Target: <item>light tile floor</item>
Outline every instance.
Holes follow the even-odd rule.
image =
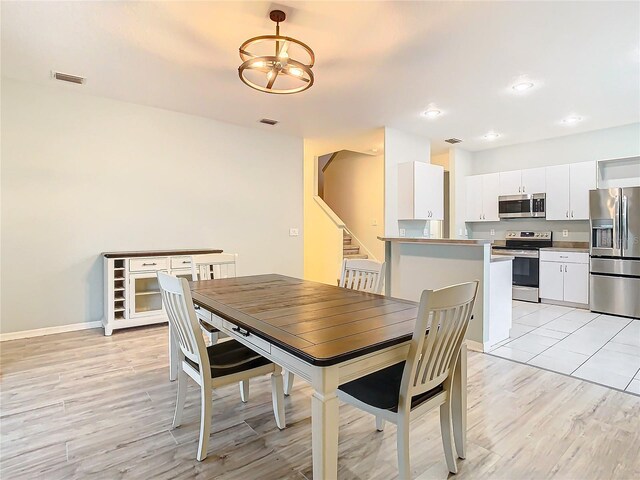
[[[640,395],[640,320],[597,314],[585,310],[559,306],[513,301],[513,325],[508,339],[495,346],[489,353],[495,355],[583,379],[638,395]]]

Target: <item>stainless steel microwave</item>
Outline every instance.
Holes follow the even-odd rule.
[[[499,196],[498,203],[499,218],[546,218],[545,208],[546,196],[543,192],[539,194],[528,194],[504,196]]]

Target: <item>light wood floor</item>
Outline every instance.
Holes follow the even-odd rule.
[[[163,326],[114,333],[113,337],[104,337],[99,329],[1,343],[1,451],[1,479],[139,478],[144,479],[182,478],[251,479],[311,479],[310,389],[299,378],[286,404],[288,429],[279,432],[273,421],[269,377],[252,382],[249,404],[241,405],[237,386],[214,391],[214,412],[208,458],[200,464],[195,459],[199,421],[199,392],[195,387],[190,390],[181,428],[170,430],[176,385],[168,381],[166,344],[167,328]],[[576,379],[483,354],[469,354],[469,402],[468,459],[459,462],[459,479],[639,479],[640,471],[640,398]],[[375,431],[373,418],[349,406],[341,405],[339,476],[345,479],[392,479],[397,477],[395,427],[388,424],[383,434]],[[436,410],[411,425],[411,456],[414,479],[447,478]]]

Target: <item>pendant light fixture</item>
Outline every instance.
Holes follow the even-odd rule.
[[[304,43],[293,38],[280,35],[280,23],[284,21],[286,16],[282,10],[272,10],[269,18],[276,23],[276,35],[263,35],[252,38],[246,41],[240,46],[239,51],[242,62],[238,69],[240,79],[250,87],[263,92],[277,94],[289,94],[301,92],[311,87],[314,82],[314,76],[312,70],[315,60],[314,52]]]

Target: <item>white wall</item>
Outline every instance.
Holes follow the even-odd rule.
[[[398,164],[408,162],[419,162],[430,163],[430,143],[429,139],[399,131],[385,126],[384,133],[385,165],[385,218],[384,220],[386,236],[398,236],[398,175],[397,168]]]
[[[640,154],[640,123],[628,125],[539,141],[519,144],[471,153],[470,174],[480,174],[606,159],[633,156]],[[516,219],[507,221],[479,223],[468,223],[469,237],[475,238],[503,240],[506,230],[551,230],[555,241],[568,241],[589,242],[588,221],[552,221],[525,219]],[[562,237],[562,230],[568,230],[568,237]],[[490,235],[492,228],[495,232],[494,236]],[[464,183],[458,184],[464,189]]]
[[[384,244],[376,237],[384,235],[384,226],[383,222],[384,210],[384,155],[375,156],[349,151],[340,151],[327,167],[324,173],[324,200],[330,208],[334,211],[368,251],[374,256],[374,260],[384,262]],[[361,253],[366,253],[361,248]]]
[[[239,253],[239,274],[276,272],[300,277],[303,272],[303,238],[288,236],[289,227],[303,227],[303,143],[301,139],[172,112],[2,79],[2,158],[1,333],[101,320],[103,309],[102,251],[211,247]]]
[[[640,154],[640,123],[623,126],[560,137],[534,142],[524,143],[481,151],[473,153],[472,174],[479,174],[555,165],[632,156]]]

